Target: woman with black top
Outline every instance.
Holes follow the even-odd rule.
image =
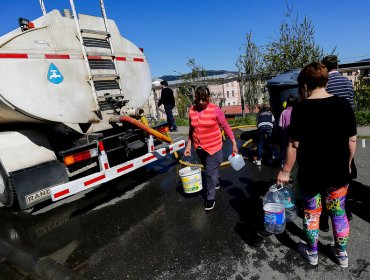
[[[303,257],[313,265],[318,264],[318,246],[319,224],[322,208],[321,197],[325,197],[326,206],[332,222],[335,245],[332,249],[338,263],[342,267],[348,267],[348,257],[346,249],[349,233],[349,225],[345,210],[345,199],[351,177],[351,169],[350,165],[356,149],[356,123],[354,114],[348,102],[344,99],[327,93],[325,88],[328,81],[328,71],[322,63],[314,62],[303,68],[298,77],[299,89],[304,100],[297,104],[292,111],[290,130],[290,140],[287,150],[286,161],[277,178],[277,183],[287,183],[296,158],[298,163],[298,173],[297,178],[303,193],[303,202],[304,214],[303,225],[307,243],[302,241],[299,245],[299,250]]]

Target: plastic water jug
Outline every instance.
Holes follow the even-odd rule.
[[[279,185],[278,188],[279,193],[283,196],[283,201],[285,209],[286,220],[287,222],[292,221],[294,221],[297,217],[297,208],[295,203],[295,199],[293,191],[291,185],[287,184],[283,185]]]
[[[269,188],[269,190],[266,194],[263,199],[264,221],[265,230],[270,233],[279,234],[284,232],[286,224],[285,211],[282,194],[278,190],[277,185],[274,185]]]
[[[228,158],[229,161],[231,166],[232,166],[234,170],[239,171],[245,164],[243,157],[240,154],[232,153]]]

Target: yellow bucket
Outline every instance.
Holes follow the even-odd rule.
[[[202,190],[201,168],[197,167],[186,167],[179,170],[179,174],[182,182],[183,188],[185,193],[194,193],[199,191]]]

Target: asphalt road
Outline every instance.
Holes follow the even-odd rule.
[[[356,158],[359,176],[352,188],[350,204],[353,214],[348,252],[350,259],[349,268],[343,269],[336,265],[326,247],[332,240],[331,233],[320,232],[320,245],[319,265],[313,268],[298,254],[297,245],[303,233],[301,216],[293,223],[289,224],[284,234],[264,237],[261,247],[255,247],[255,232],[262,228],[262,205],[261,198],[273,182],[277,171],[277,167],[264,165],[257,167],[247,160],[245,167],[236,173],[230,166],[221,169],[221,187],[217,193],[215,209],[208,214],[203,210],[204,200],[201,193],[187,195],[183,193],[178,173],[180,166],[170,157],[89,192],[53,205],[45,204],[31,211],[20,213],[12,213],[0,207],[0,241],[5,242],[17,250],[26,252],[38,259],[46,257],[59,263],[71,271],[88,279],[285,279],[370,279],[370,140],[366,139],[366,148],[362,148],[360,141]],[[11,266],[10,260],[2,259],[0,249],[0,279],[6,279],[4,264]],[[231,149],[227,144],[224,148],[226,158]],[[295,186],[298,195],[300,190]]]

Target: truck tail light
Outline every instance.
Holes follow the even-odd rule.
[[[78,162],[92,158],[98,156],[98,149],[96,148],[92,149],[91,149],[73,154],[65,156],[63,159],[63,161],[66,166],[71,165]]]

